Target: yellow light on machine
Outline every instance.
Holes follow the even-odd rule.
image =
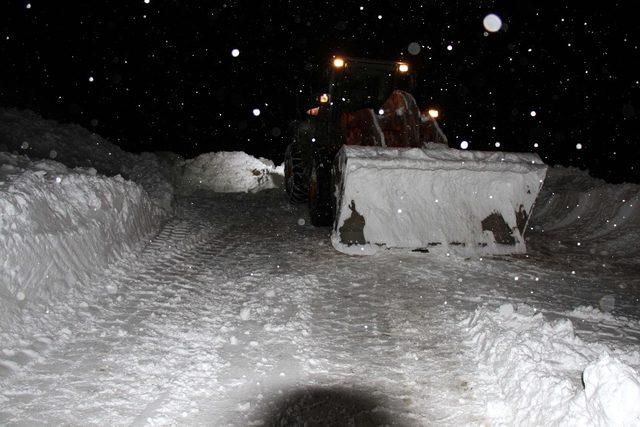
[[[430,109],[428,110],[428,114],[431,118],[435,119],[439,117],[439,111],[436,109]]]
[[[325,93],[324,93],[319,96],[319,102],[324,104],[329,102],[329,95]]]
[[[341,58],[338,57],[333,60],[333,66],[336,68],[343,68],[345,65],[345,61]]]
[[[409,67],[408,64],[404,63],[399,63],[398,66],[398,71],[402,73],[405,73],[409,71]]]

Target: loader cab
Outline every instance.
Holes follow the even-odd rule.
[[[335,120],[344,112],[351,112],[366,108],[377,110],[386,101],[393,91],[398,89],[411,93],[415,87],[415,76],[407,62],[385,61],[358,58],[334,56],[328,63],[324,71],[323,82],[319,91],[303,103],[307,105],[307,116],[317,117],[320,121]]]
[[[409,64],[404,62],[384,61],[346,57],[333,57],[327,70],[328,78],[328,102],[320,103],[344,112],[356,111],[365,108],[377,109],[381,106],[394,90],[399,89],[411,92],[413,88],[415,79],[411,72]]]

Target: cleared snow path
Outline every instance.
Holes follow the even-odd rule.
[[[140,425],[167,424],[250,425],[326,415],[327,406],[354,415],[357,421],[413,425],[436,424],[458,425],[487,423],[486,411],[474,388],[478,366],[461,322],[479,306],[524,303],[551,316],[573,316],[577,333],[584,331],[583,340],[607,341],[611,346],[637,345],[640,341],[638,325],[638,272],[616,270],[601,259],[585,258],[579,266],[574,258],[542,256],[486,259],[438,258],[423,254],[350,257],[337,253],[330,245],[327,231],[297,224],[305,209],[290,208],[279,190],[253,194],[200,195],[178,201],[178,215],[138,257],[111,268],[101,279],[112,291],[100,300],[81,305],[66,341],[54,344],[49,356],[0,381],[0,424],[9,424]],[[577,308],[602,304],[613,299],[616,314],[628,316],[625,323]]]

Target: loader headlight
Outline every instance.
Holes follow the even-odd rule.
[[[430,109],[428,110],[428,114],[431,118],[435,119],[439,117],[439,111],[436,109]]]
[[[324,104],[329,102],[329,95],[325,93],[324,93],[319,96],[319,102]]]
[[[398,71],[402,73],[407,73],[409,70],[409,66],[405,63],[399,63],[398,66]]]
[[[345,65],[345,61],[341,58],[338,57],[333,60],[333,66],[336,68],[343,68]]]

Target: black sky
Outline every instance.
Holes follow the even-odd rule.
[[[442,126],[454,147],[467,140],[471,149],[495,149],[496,141],[504,151],[536,151],[549,163],[579,166],[611,181],[640,181],[638,159],[640,70],[639,29],[632,1],[610,3],[526,1],[279,1],[273,2],[148,0],[87,2],[5,1],[0,8],[0,104],[9,107],[30,108],[49,118],[82,124],[130,150],[172,150],[188,155],[217,150],[241,150],[280,161],[287,142],[287,124],[298,116],[295,93],[317,91],[317,67],[334,53],[394,60],[404,58],[421,72],[416,96],[421,107],[436,105],[443,111]],[[490,12],[504,20],[500,32],[486,35],[481,21]],[[418,56],[407,52],[410,42],[422,45]],[[251,113],[254,108],[261,109],[258,118]],[[240,51],[238,58],[231,55],[233,48]]]

